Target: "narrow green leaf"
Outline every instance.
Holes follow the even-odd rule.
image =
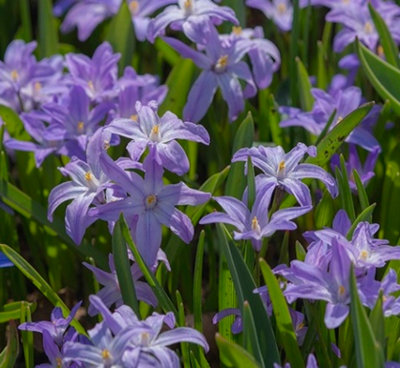
[[[194,325],[195,329],[201,332],[203,331],[202,318],[202,285],[203,263],[204,253],[205,233],[203,229],[200,234],[197,246],[195,262],[194,270],[193,293],[193,305]]]
[[[35,308],[35,304],[29,303],[25,301],[17,301],[19,302],[14,302],[6,304],[1,308],[0,313],[0,323],[8,322],[8,321],[12,320],[16,320],[20,318],[21,314],[21,310],[23,303],[24,305],[28,304],[32,312]]]
[[[370,111],[374,103],[370,102],[361,106],[342,119],[321,141],[317,146],[317,156],[307,158],[306,162],[323,166],[328,163],[333,154],[337,151],[347,137],[364,118]]]
[[[293,17],[291,37],[290,43],[289,58],[289,72],[291,104],[293,106],[297,106],[298,98],[298,94],[296,72],[296,58],[298,55],[298,48],[300,36],[299,6],[299,0],[293,0]]]
[[[276,321],[277,326],[286,354],[288,360],[292,366],[301,368],[304,367],[304,363],[297,341],[287,303],[280,287],[279,283],[268,264],[261,258],[259,261],[262,274],[266,283],[273,307],[273,311]]]
[[[192,79],[195,68],[194,63],[189,59],[183,59],[178,63],[177,63],[171,71],[167,79],[166,84],[168,87],[168,93],[165,100],[159,109],[160,113],[165,113],[166,111],[170,111],[178,115],[178,116],[182,116],[183,109],[188,95],[189,90],[192,84]]]
[[[33,331],[21,331],[22,341],[22,345],[24,354],[25,362],[25,368],[33,368],[34,364],[34,358],[33,335]],[[28,303],[22,303],[20,313],[20,323],[28,322],[32,322],[31,313]]]
[[[182,298],[180,293],[177,289],[176,291],[176,295],[178,314],[179,318],[178,319],[178,325],[184,327],[185,325],[185,319],[184,306]],[[183,363],[184,368],[190,368],[190,362],[189,347],[188,343],[184,342],[180,344],[182,353]]]
[[[9,107],[0,104],[0,116],[4,122],[7,130],[11,137],[24,140],[29,140],[30,138],[29,134],[26,131],[22,121],[19,116],[14,110]]]
[[[70,311],[61,299],[45,280],[30,264],[14,250],[10,247],[4,244],[0,244],[0,249],[14,264],[40,291],[54,306],[59,306],[65,316],[69,315]],[[70,324],[75,327],[77,331],[83,334],[87,334],[84,329],[77,320],[74,319]]]
[[[247,350],[254,356],[261,366],[264,366],[263,357],[261,352],[261,348],[257,336],[257,330],[255,322],[251,308],[247,300],[243,304],[243,333],[244,343]]]
[[[246,185],[246,179],[244,175],[244,163],[240,162],[232,163],[230,171],[228,176],[226,185],[225,190],[225,194],[238,198],[241,198]],[[251,147],[253,143],[254,139],[254,124],[252,116],[250,111],[242,122],[237,131],[233,143],[233,148],[232,155],[241,148],[247,147]]]
[[[297,78],[298,92],[300,100],[300,105],[303,111],[311,111],[314,103],[314,99],[311,93],[311,88],[312,88],[308,73],[304,65],[298,56],[297,58],[296,56]]]
[[[136,246],[133,241],[127,224],[126,223],[125,218],[121,223],[123,236],[133,254],[135,261],[139,267],[146,281],[153,290],[159,302],[162,309],[166,312],[172,311],[175,315],[177,319],[179,318],[177,309],[161,286],[156,278],[145,263]]]
[[[356,47],[358,55],[364,71],[369,80],[378,93],[384,100],[388,99],[392,103],[392,107],[396,114],[400,116],[400,70],[377,56],[360,43],[361,42],[356,41]]]
[[[123,1],[118,12],[112,19],[110,23],[108,31],[106,36],[106,40],[109,41],[113,48],[114,52],[118,52],[121,53],[121,58],[119,62],[119,66],[121,71],[127,66],[132,65],[132,61],[135,45],[135,38],[133,26],[131,13],[128,6],[127,2]]]
[[[39,33],[38,37],[39,45],[39,54],[40,58],[48,57],[57,53],[58,51],[58,28],[54,17],[52,11],[52,0],[39,0],[38,13],[38,19]]]
[[[339,191],[342,201],[342,206],[346,211],[352,223],[356,218],[354,205],[353,198],[351,190],[349,183],[349,179],[347,174],[347,170],[344,159],[343,155],[341,153],[340,158],[340,173],[337,172],[341,178],[339,185]]]
[[[158,37],[155,41],[154,45],[158,51],[159,51],[162,56],[171,66],[175,66],[181,59],[179,53],[177,52],[170,46],[165,41]]]
[[[219,334],[217,332],[216,336],[216,340],[222,359],[223,363],[228,367],[233,367],[260,368],[260,366],[251,354],[244,349],[239,345],[227,340]]]
[[[252,293],[256,286],[250,271],[247,267],[240,252],[232,240],[227,238],[226,229],[223,225],[218,224],[217,228],[221,249],[226,259],[235,287],[238,299],[238,303],[242,309],[245,299],[249,302],[255,320],[257,320],[257,331],[259,344],[263,347],[262,352],[264,363],[266,367],[272,367],[274,363],[280,363],[280,358],[273,330],[267,313],[264,305],[259,296]]]
[[[132,277],[126,243],[123,237],[122,232],[122,227],[121,222],[123,221],[122,214],[120,218],[115,225],[112,238],[112,247],[114,260],[119,284],[121,292],[122,298],[125,304],[129,306],[135,311],[136,315],[139,315],[139,307],[135,289]]]
[[[379,35],[381,45],[383,49],[385,56],[387,62],[392,65],[396,67],[400,67],[399,58],[399,51],[385,22],[381,15],[375,10],[371,3],[368,3],[368,7],[376,29]]]
[[[16,361],[18,357],[19,349],[18,335],[16,326],[14,322],[9,324],[9,328],[7,332],[7,344],[3,351],[0,354],[0,368],[12,368],[16,367]]]
[[[377,341],[383,349],[385,346],[385,319],[383,311],[383,294],[382,289],[376,303],[374,307],[371,311],[369,317],[370,323],[375,336]]]
[[[329,192],[325,190],[322,198],[316,207],[314,214],[315,228],[318,229],[322,228],[325,226],[329,226],[332,222],[334,215],[334,207],[333,203],[334,201],[331,196]]]
[[[327,124],[325,126],[318,137],[315,143],[315,145],[318,145],[321,141],[327,134],[328,133],[335,118],[336,114],[336,109],[334,109],[328,120]]]
[[[318,41],[317,44],[317,87],[323,90],[325,90],[328,84],[328,75],[326,68],[326,56],[324,52],[324,49],[322,41]]]
[[[365,310],[360,301],[354,271],[351,271],[350,288],[351,299],[350,312],[352,322],[355,341],[356,355],[357,368],[384,368],[384,361],[383,349],[376,340]]]
[[[358,224],[363,221],[368,221],[368,219],[372,217],[372,214],[376,206],[376,203],[373,203],[361,212],[357,217],[353,223],[346,236],[347,236],[348,239],[351,239],[354,231]]]
[[[306,254],[306,252],[302,244],[298,241],[297,240],[295,245],[296,249],[296,259],[302,261],[304,261]]]
[[[28,42],[32,40],[32,32],[31,15],[29,3],[29,0],[20,0],[20,11],[21,15],[22,31],[22,39],[26,42]]]
[[[248,198],[247,203],[248,201],[248,207],[250,210],[253,206],[255,199],[256,190],[255,185],[255,179],[254,168],[251,159],[249,155],[247,162],[247,181],[248,195],[247,193]]]
[[[365,189],[364,185],[362,183],[360,176],[356,170],[354,168],[353,172],[353,176],[356,186],[360,204],[361,208],[361,210],[363,210],[369,206],[369,203],[368,196]]]

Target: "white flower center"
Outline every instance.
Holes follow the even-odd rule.
[[[150,194],[152,195],[148,195],[145,200],[145,206],[147,209],[151,209],[154,208],[157,203],[157,196],[154,194]]]
[[[150,137],[149,138],[154,142],[159,142],[161,137],[160,138],[159,125],[154,125],[150,133]]]
[[[225,71],[228,65],[228,55],[222,55],[217,61],[214,67],[215,72],[220,73],[226,72]]]
[[[139,10],[139,2],[135,0],[134,0],[129,3],[129,7],[130,11],[133,16],[137,14]]]

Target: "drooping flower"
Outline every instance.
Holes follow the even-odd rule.
[[[194,42],[203,42],[204,33],[209,32],[209,26],[210,22],[217,25],[226,20],[238,25],[239,23],[234,12],[231,8],[224,6],[218,6],[210,0],[178,0],[178,5],[172,5],[168,7],[151,22],[149,28],[149,38],[152,42],[158,36],[164,32],[167,27],[171,24],[171,28],[178,30],[183,30],[186,36]],[[202,27],[203,29],[199,32]]]
[[[311,156],[316,156],[316,148],[313,146],[307,147],[302,143],[298,143],[290,152],[285,153],[281,147],[266,147],[262,146],[250,148],[245,148],[241,149],[235,153],[232,160],[233,162],[242,161],[247,162],[249,156],[255,166],[262,170],[263,174],[258,179],[266,186],[280,187],[294,195],[298,202],[303,206],[311,206],[311,200],[310,189],[299,179],[310,178],[314,178],[323,182],[332,196],[335,197],[337,193],[336,183],[332,176],[320,167],[312,164],[300,164],[299,162],[307,152]]]
[[[244,99],[254,96],[256,92],[256,87],[250,70],[247,64],[241,59],[252,49],[254,45],[246,40],[239,40],[235,42],[225,43],[220,39],[215,28],[211,28],[208,37],[208,41],[204,46],[205,53],[199,52],[191,48],[180,41],[172,38],[165,37],[164,40],[184,57],[192,59],[196,65],[203,70],[191,89],[183,113],[185,119],[196,123],[200,121],[207,111],[212,101],[217,88],[220,87],[224,100],[227,102],[229,110],[229,118],[231,121],[237,118],[238,114],[244,109]],[[247,84],[243,92],[239,79],[241,79]]]
[[[206,202],[211,194],[188,188],[184,183],[169,185],[163,185],[162,178],[164,170],[157,163],[154,157],[154,152],[150,151],[143,164],[145,172],[144,179],[134,172],[126,172],[113,162],[109,156],[103,152],[100,157],[103,169],[109,177],[129,194],[125,199],[115,201],[96,207],[89,212],[90,215],[110,221],[116,221],[122,212],[127,219],[133,219],[132,228],[134,238],[140,252],[146,263],[150,266],[154,263],[156,256],[161,244],[161,228],[163,224],[168,227],[185,242],[189,243],[192,239],[194,231],[191,221],[184,213],[175,208],[176,205],[196,205]]]
[[[209,135],[204,127],[188,122],[184,122],[171,112],[167,112],[160,118],[156,111],[157,107],[154,103],[144,107],[138,100],[135,105],[136,113],[129,118],[115,119],[107,126],[106,130],[112,133],[120,135],[132,139],[127,148],[133,161],[139,160],[147,146],[152,150],[154,157],[158,164],[181,176],[189,170],[189,161],[183,149],[176,141],[176,139],[185,139],[205,144],[209,144]]]

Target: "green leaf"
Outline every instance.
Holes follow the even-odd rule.
[[[22,345],[24,354],[25,362],[25,368],[33,368],[34,364],[34,358],[33,335],[33,331],[21,331],[22,339]],[[20,305],[21,306],[20,323],[28,322],[32,322],[30,307],[27,302]]]
[[[259,296],[252,292],[257,287],[250,271],[247,267],[240,252],[236,246],[232,239],[227,240],[226,228],[222,225],[218,223],[217,228],[221,249],[227,261],[229,269],[231,273],[238,299],[238,303],[242,309],[245,299],[249,302],[253,314],[253,318],[257,321],[257,331],[259,344],[263,347],[262,351],[264,363],[266,367],[272,367],[274,363],[280,363],[280,357],[272,327],[264,305]]]
[[[369,318],[371,325],[373,331],[376,339],[382,348],[386,347],[385,346],[385,319],[383,311],[383,293],[381,289],[380,294],[374,307],[371,311]]]
[[[175,315],[177,319],[179,318],[177,309],[168,296],[154,275],[145,263],[137,248],[132,239],[129,228],[124,219],[121,223],[123,236],[133,254],[135,261],[140,269],[146,281],[153,290],[159,302],[162,309],[166,312],[172,311]]]
[[[369,206],[369,202],[365,187],[362,183],[360,176],[357,171],[354,168],[353,172],[353,176],[356,186],[360,204],[361,208],[361,210],[363,210]],[[371,218],[369,221],[373,220]]]
[[[300,99],[300,105],[303,111],[311,111],[314,103],[314,99],[311,93],[311,88],[312,88],[308,73],[304,65],[298,56],[297,58],[296,56],[297,76],[298,91]]]
[[[11,137],[18,139],[25,140],[29,140],[30,138],[29,134],[26,131],[22,121],[19,116],[14,110],[9,107],[0,104],[0,116],[4,122],[7,130]]]
[[[64,315],[65,316],[69,315],[70,311],[68,308],[57,294],[50,286],[44,278],[22,257],[14,250],[9,246],[4,244],[0,244],[0,249],[13,263],[38,289],[54,306],[60,307]],[[71,323],[72,327],[73,325],[77,331],[83,334],[87,334],[84,329],[77,320],[74,319]]]
[[[238,198],[241,198],[246,185],[246,179],[244,175],[244,162],[236,162],[232,163],[230,171],[228,176],[226,185],[225,190],[225,194]],[[254,125],[253,118],[250,111],[242,122],[237,131],[233,142],[233,146],[232,155],[241,148],[247,147],[251,147],[253,143],[254,139]]]
[[[353,223],[346,236],[347,236],[348,239],[351,239],[354,231],[357,226],[360,222],[367,221],[372,217],[372,214],[376,206],[376,203],[374,203],[372,204],[361,212],[357,217]]]
[[[290,41],[289,58],[289,76],[290,86],[291,106],[297,106],[298,99],[297,80],[296,75],[297,77],[296,62],[296,57],[298,57],[298,48],[300,36],[300,31],[299,8],[299,0],[293,0],[293,17],[291,37]]]
[[[202,230],[199,237],[196,254],[194,270],[193,287],[193,305],[194,325],[195,329],[202,332],[203,328],[202,321],[202,280],[203,268],[204,248],[205,232]]]
[[[303,359],[298,345],[296,336],[293,328],[292,319],[289,312],[288,305],[280,287],[279,283],[268,264],[261,258],[259,261],[262,274],[264,278],[271,300],[278,330],[286,353],[286,357],[293,367],[304,367]]]
[[[384,100],[388,99],[392,103],[392,107],[396,114],[400,116],[400,70],[377,56],[360,43],[361,42],[356,41],[356,47],[358,55],[364,71],[369,80],[379,94]]]
[[[115,225],[112,238],[112,247],[116,271],[121,292],[122,298],[125,304],[131,307],[138,316],[139,314],[139,310],[138,301],[136,297],[136,292],[134,287],[128,254],[127,247],[122,234],[122,227],[121,222],[123,221],[122,214],[120,218]]]
[[[0,313],[0,323],[8,322],[8,321],[12,320],[16,320],[20,318],[22,305],[24,305],[28,304],[32,311],[33,308],[34,310],[35,305],[31,303],[29,303],[25,301],[17,301],[19,302],[14,302],[6,304],[1,308]]]
[[[359,298],[355,275],[354,274],[353,268],[351,272],[350,287],[351,300],[350,309],[350,313],[352,322],[355,341],[357,368],[384,368],[384,359],[383,350],[375,338],[373,331],[365,310],[361,303]]]
[[[375,103],[371,102],[361,106],[342,119],[321,141],[317,146],[317,156],[307,158],[306,162],[323,166],[328,163],[333,154],[337,151],[347,137],[369,112],[374,104]]]
[[[32,32],[31,15],[30,11],[29,0],[20,0],[20,10],[21,16],[22,30],[21,35],[22,33],[22,39],[26,42],[28,42],[32,40]]]
[[[385,22],[381,15],[375,10],[371,3],[368,3],[368,7],[376,29],[378,33],[380,38],[380,42],[384,52],[386,60],[388,63],[396,67],[400,67],[399,60],[399,51]]]
[[[254,168],[251,159],[249,155],[247,162],[247,175],[248,201],[247,199],[248,204],[248,208],[251,209],[253,206],[255,199],[256,192]]]
[[[38,37],[39,45],[38,49],[40,58],[50,57],[58,52],[58,29],[57,24],[52,12],[52,0],[39,0],[38,15],[38,21],[39,33]]]
[[[9,328],[7,332],[7,344],[3,351],[0,354],[0,368],[11,368],[16,367],[16,361],[18,357],[19,349],[18,335],[16,326],[14,322],[9,324]]]
[[[244,349],[239,345],[233,342],[229,341],[217,333],[216,336],[216,340],[222,359],[223,363],[228,367],[233,367],[260,368],[260,366],[251,354]]]
[[[229,165],[221,171],[211,176],[200,186],[199,190],[210,193],[214,195],[216,190],[221,186],[223,182],[226,178],[230,170]],[[197,206],[189,206],[185,212],[187,216],[191,219],[194,225],[196,225],[202,216],[207,206],[207,202]]]
[[[135,38],[131,14],[127,2],[123,1],[118,12],[112,19],[109,26],[106,37],[106,40],[109,41],[113,48],[114,52],[118,52],[121,53],[121,58],[119,62],[119,66],[121,71],[127,66],[132,65],[132,61],[135,45]]]
[[[296,259],[302,261],[304,261],[306,254],[306,252],[302,244],[298,241],[297,240],[295,245],[296,249]]]
[[[347,170],[344,159],[343,155],[341,153],[340,158],[340,171],[336,167],[336,175],[338,182],[339,190],[339,194],[341,199],[342,207],[347,213],[352,223],[356,218],[353,200],[351,189],[349,183],[349,179],[347,174]]]
[[[168,93],[164,101],[159,110],[161,115],[167,111],[173,112],[179,116],[182,116],[183,109],[188,95],[189,90],[192,85],[192,79],[195,68],[194,63],[189,59],[183,59],[178,63],[177,63],[171,71],[167,79],[166,84],[168,88]]]
[[[254,356],[261,366],[264,366],[263,361],[263,357],[261,352],[261,348],[258,339],[257,334],[257,330],[255,322],[251,308],[248,301],[244,301],[242,310],[243,312],[243,337],[245,346],[248,351]]]

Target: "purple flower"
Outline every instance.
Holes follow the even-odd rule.
[[[19,330],[23,330],[37,332],[42,333],[47,332],[51,337],[54,342],[60,347],[62,346],[64,340],[64,336],[66,331],[75,315],[81,305],[81,302],[74,306],[67,318],[64,318],[60,307],[54,308],[51,314],[51,321],[29,322],[24,323],[18,326]]]
[[[90,296],[90,301],[103,315],[104,321],[89,332],[93,345],[85,345],[78,343],[67,343],[65,347],[65,361],[82,362],[92,364],[98,367],[120,366],[129,367],[152,367],[159,366],[176,368],[180,366],[179,359],[175,352],[167,347],[180,342],[188,342],[198,344],[208,351],[208,345],[202,334],[192,328],[181,327],[173,329],[175,322],[173,314],[162,315],[154,313],[143,321],[139,320],[131,309],[125,305],[120,307],[112,314],[97,296]],[[164,323],[172,330],[161,332]]]
[[[247,0],[246,3],[247,6],[261,10],[267,18],[271,19],[278,27],[282,31],[290,31],[292,27],[293,15],[293,6],[289,0]]]
[[[74,54],[70,53],[66,55],[66,65],[69,71],[68,81],[73,85],[78,85],[82,87],[91,100],[98,102],[111,99],[119,92],[115,89],[117,80],[119,53],[113,53],[111,45],[107,42],[103,42],[95,51],[92,58],[81,54]]]
[[[268,210],[275,187],[271,185],[268,187],[262,187],[262,190],[258,189],[253,207],[250,212],[244,202],[232,197],[225,196],[221,197],[214,197],[215,201],[224,209],[226,213],[216,212],[207,215],[200,220],[200,224],[219,223],[226,223],[235,226],[237,230],[234,233],[234,240],[248,239],[252,241],[252,244],[256,251],[260,251],[261,247],[262,239],[270,236],[278,230],[292,230],[297,228],[296,224],[290,220],[302,215],[311,210],[311,206],[287,208],[277,211],[269,219]]]
[[[72,199],[72,201],[67,207],[65,219],[67,233],[73,239],[76,244],[80,244],[84,235],[85,229],[94,222],[95,218],[88,216],[89,207],[95,200],[104,201],[104,196],[103,191],[109,186],[109,180],[99,165],[99,155],[102,150],[99,146],[102,142],[103,138],[102,131],[98,131],[88,146],[87,153],[87,162],[75,158],[64,167],[60,169],[63,174],[70,177],[72,181],[65,182],[55,187],[50,193],[49,197],[48,220],[52,221],[54,210],[62,203]]]
[[[44,105],[43,109],[48,116],[52,119],[51,123],[47,131],[47,139],[56,141],[61,139],[66,140],[65,147],[70,157],[76,156],[82,159],[85,159],[85,153],[89,137],[95,133],[98,128],[98,124],[104,119],[111,107],[110,103],[104,102],[99,104],[92,109],[89,98],[82,87],[78,86],[73,86],[65,100],[60,104],[53,103]]]
[[[142,106],[140,102],[136,102],[136,114],[132,115],[130,119],[117,119],[111,122],[107,127],[107,131],[132,139],[127,148],[132,159],[136,161],[139,160],[147,146],[153,152],[154,157],[158,164],[181,176],[189,170],[189,161],[183,149],[176,141],[176,139],[185,139],[205,144],[209,144],[209,135],[204,127],[188,122],[183,122],[173,113],[167,112],[160,118],[155,110],[157,107],[152,104],[148,106]]]
[[[380,152],[380,147],[378,146],[372,151],[368,153],[367,157],[363,165],[361,162],[357,150],[355,146],[350,144],[349,147],[349,158],[346,164],[346,170],[350,180],[349,182],[350,188],[354,191],[358,190],[357,189],[354,179],[353,171],[356,170],[360,177],[362,183],[364,187],[366,187],[371,178],[375,175],[374,171],[377,159]],[[331,166],[333,170],[337,167],[340,168],[340,160],[339,155],[334,155],[331,160]]]
[[[147,38],[148,30],[149,25],[151,20],[150,20],[149,16],[163,6],[171,4],[176,2],[176,0],[126,0],[128,4],[131,14],[133,23],[135,28],[135,33],[136,37],[139,41],[143,41]]]
[[[71,31],[76,27],[78,30],[78,37],[80,41],[85,41],[91,34],[96,27],[105,19],[115,15],[118,11],[123,0],[85,0],[87,1],[78,0],[68,12],[61,26],[61,32],[66,33]],[[61,5],[62,10],[64,10],[73,2]]]
[[[212,322],[214,325],[218,323],[222,319],[232,315],[235,316],[235,320],[231,326],[231,330],[233,334],[238,334],[242,332],[243,326],[242,320],[241,313],[240,309],[236,308],[227,308],[215,314],[212,320]]]
[[[196,123],[200,121],[208,110],[218,86],[220,87],[224,99],[228,104],[230,121],[235,120],[239,114],[244,108],[244,99],[255,95],[256,91],[256,87],[250,70],[247,64],[241,60],[250,50],[254,48],[253,44],[247,40],[239,40],[235,42],[225,43],[221,41],[214,27],[210,31],[208,41],[205,45],[205,53],[197,52],[180,41],[167,37],[163,39],[180,53],[184,57],[192,59],[195,64],[203,70],[190,91],[183,115],[185,119]],[[247,84],[243,93],[239,79],[244,80]]]
[[[350,87],[343,89],[333,89],[328,93],[319,89],[313,88],[312,93],[315,100],[312,111],[308,112],[303,112],[299,110],[293,110],[288,119],[281,122],[280,127],[300,126],[304,128],[315,135],[321,134],[334,110],[336,111],[331,127],[332,128],[339,123],[345,117],[360,106],[363,102],[362,98],[361,91],[358,87]],[[370,132],[368,127],[376,121],[379,109],[378,106],[371,111],[363,121],[364,126],[360,126],[352,131],[345,141],[349,143],[353,143],[359,145],[370,152],[380,145],[375,138]]]
[[[254,79],[258,87],[261,89],[267,88],[272,81],[273,73],[277,71],[280,65],[281,60],[278,48],[270,41],[264,38],[264,33],[262,27],[257,27],[253,29],[249,28],[243,29],[240,27],[233,27],[232,34],[224,36],[227,38],[227,42],[235,42],[239,40],[246,40],[251,46],[250,50],[248,53],[252,66],[252,70],[254,75]],[[221,35],[221,39],[225,38]]]
[[[0,268],[2,268],[11,267],[15,265],[7,258],[3,252],[0,252]]]
[[[186,36],[194,42],[202,42],[205,33],[209,32],[209,27],[208,25],[210,21],[217,25],[226,20],[238,25],[239,23],[233,10],[225,6],[221,7],[209,0],[178,0],[178,5],[172,5],[168,7],[151,22],[149,28],[149,38],[152,42],[158,36],[163,33],[166,28],[171,24],[171,28],[178,30],[183,30]]]
[[[311,200],[310,189],[299,179],[310,178],[314,178],[323,182],[333,197],[337,196],[337,190],[335,181],[331,175],[321,168],[315,165],[309,164],[299,164],[299,162],[307,152],[311,157],[316,155],[316,149],[314,146],[306,147],[303,143],[299,143],[289,153],[285,153],[281,147],[266,147],[262,146],[250,148],[245,148],[241,149],[235,153],[232,160],[233,162],[242,161],[247,162],[248,157],[251,157],[254,166],[262,170],[263,174],[258,177],[260,182],[266,187],[271,186],[284,188],[289,193],[294,195],[298,202],[303,206],[311,206]]]
[[[96,267],[85,262],[83,262],[84,266],[92,271],[97,281],[104,286],[100,291],[96,294],[108,308],[114,304],[118,307],[123,304],[122,296],[113,258],[111,254],[109,256],[109,262],[110,272],[106,272]],[[137,298],[145,302],[153,307],[157,305],[157,300],[153,292],[148,284],[138,280],[142,277],[142,273],[136,263],[133,263],[130,269],[135,288]],[[89,316],[93,316],[98,313],[91,304],[88,310]]]
[[[173,185],[163,185],[162,181],[163,169],[157,163],[154,157],[154,152],[151,151],[144,161],[145,174],[144,179],[134,172],[125,172],[103,152],[100,158],[103,168],[107,175],[126,191],[129,195],[127,198],[103,205],[91,210],[89,214],[109,221],[116,221],[122,211],[127,219],[132,219],[132,228],[135,240],[139,250],[146,263],[151,266],[154,262],[161,243],[161,226],[164,225],[168,227],[185,242],[189,243],[192,239],[194,231],[191,221],[184,213],[175,208],[176,205],[197,205],[205,202],[210,198],[210,194],[191,189],[181,182]]]
[[[292,276],[289,281],[295,282],[289,284],[284,293],[290,304],[298,298],[314,300],[324,300],[328,302],[325,314],[325,323],[328,328],[336,328],[342,323],[349,313],[348,303],[350,302],[349,289],[349,282],[351,261],[344,247],[334,239],[332,246],[332,257],[328,271],[323,271],[315,266],[310,265],[296,260],[291,262],[291,268]]]

